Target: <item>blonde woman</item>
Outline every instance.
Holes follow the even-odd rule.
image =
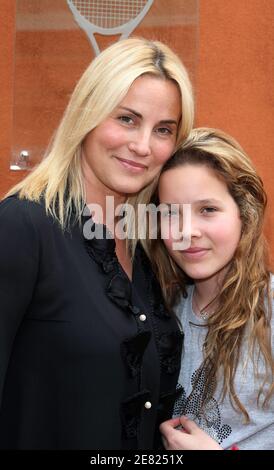
[[[165,239],[151,240],[150,245],[146,247],[154,263],[168,305],[175,306],[184,335],[181,370],[179,380],[181,387],[181,397],[177,399],[173,419],[162,424],[161,429],[166,449],[228,449],[235,444],[239,449],[274,449],[273,344],[274,337],[273,310],[274,280],[267,267],[266,248],[263,233],[263,222],[266,200],[262,182],[248,157],[236,141],[218,129],[194,129],[179,151],[165,165],[160,177],[158,191],[153,195],[157,202],[166,203],[170,208],[163,214],[162,227],[168,235]],[[184,204],[190,204],[191,216],[190,245],[181,249],[175,247],[174,224],[176,220],[182,225],[181,216]]]
[[[138,246],[133,258],[126,248],[126,240],[115,230],[118,219],[116,208],[128,198],[148,189],[153,184],[163,165],[191,130],[193,119],[193,103],[191,87],[186,70],[176,55],[166,46],[160,43],[137,38],[118,42],[101,53],[86,70],[75,89],[47,156],[30,175],[10,191],[0,205],[0,398],[0,447],[18,449],[150,449],[159,445],[158,424],[171,415],[180,359],[181,335],[174,320],[161,309],[158,288],[142,250]],[[166,358],[173,357],[173,368],[169,367]],[[94,211],[95,205],[101,209],[102,218]]]

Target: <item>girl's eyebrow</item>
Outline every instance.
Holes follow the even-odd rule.
[[[199,204],[214,204],[214,203],[216,204],[221,202],[220,200],[212,198],[208,199],[203,199],[195,201],[194,203]]]
[[[133,114],[137,117],[141,119],[142,117],[142,115],[136,111],[130,108],[122,106],[119,106],[118,109],[124,110],[129,112]],[[179,121],[171,119],[167,119],[165,120],[161,120],[160,119],[159,124],[173,124],[177,126]]]
[[[191,204],[216,204],[221,202],[222,201],[213,198],[211,199],[203,199],[195,201]],[[172,205],[179,205],[184,204],[179,202],[174,202],[170,203],[170,202],[163,203],[169,207]]]

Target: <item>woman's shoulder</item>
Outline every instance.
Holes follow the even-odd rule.
[[[23,226],[31,228],[36,229],[40,227],[44,227],[50,223],[51,217],[47,216],[45,208],[43,202],[37,202],[25,199],[21,199],[16,195],[7,197],[0,202],[0,223],[1,227],[7,227],[19,229]]]
[[[31,211],[36,212],[34,211],[40,210],[41,211],[44,207],[44,206],[41,202],[37,202],[33,201],[23,198],[23,199],[19,198],[19,196],[15,194],[16,195],[9,196],[0,201],[0,209],[2,213],[10,214],[12,212],[20,212]]]

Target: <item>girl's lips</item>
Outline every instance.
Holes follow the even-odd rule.
[[[147,166],[133,161],[116,157],[116,159],[123,167],[132,171],[139,172],[141,172],[147,169]]]
[[[190,248],[190,249],[183,251],[182,250],[182,255],[189,259],[197,259],[202,257],[205,255],[209,252],[209,249],[199,248]]]
[[[204,248],[200,248],[196,247],[198,248],[190,248],[186,250],[184,250],[184,253],[195,253],[203,251],[208,251],[208,249]]]

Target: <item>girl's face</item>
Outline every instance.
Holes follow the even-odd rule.
[[[225,273],[226,269],[233,257],[241,236],[241,223],[239,210],[226,185],[213,170],[204,165],[197,165],[187,164],[164,172],[159,181],[159,197],[161,203],[191,204],[191,247],[185,250],[173,251],[172,246],[174,240],[170,237],[163,241],[170,255],[186,274],[194,280],[220,279],[220,275]],[[175,215],[169,214],[165,216],[171,219]],[[182,205],[179,210],[182,211]]]
[[[160,171],[162,166],[173,153],[176,141],[178,127],[181,115],[181,97],[177,86],[173,81],[145,75],[134,81],[126,96],[107,118],[96,128],[88,134],[83,143],[82,152],[82,160],[84,176],[87,184],[95,190],[100,190],[104,193],[114,192],[123,195],[134,194],[149,184]]]

